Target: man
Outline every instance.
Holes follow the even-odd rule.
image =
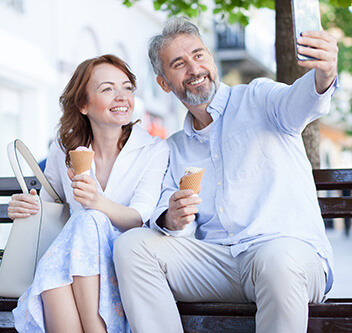
[[[162,34],[153,38],[149,46],[149,55],[160,86],[168,94],[171,90],[188,109],[183,129],[168,139],[170,150],[170,165],[164,180],[160,201],[150,221],[151,229],[144,228],[128,231],[116,241],[114,250],[115,262],[123,304],[133,332],[183,332],[175,300],[189,302],[257,302],[256,332],[305,332],[307,328],[308,302],[320,303],[332,284],[332,258],[331,247],[325,235],[311,170],[300,134],[308,123],[328,112],[331,97],[336,87],[337,59],[336,41],[324,31],[306,33],[297,41],[312,48],[299,48],[300,53],[315,57],[320,60],[299,62],[301,66],[314,69],[295,82],[292,86],[276,83],[268,79],[256,79],[248,85],[229,87],[219,82],[215,61],[200,37],[198,28],[184,18],[173,18],[167,22]],[[193,190],[178,190],[178,184],[186,166],[206,168],[199,197],[193,196]]]

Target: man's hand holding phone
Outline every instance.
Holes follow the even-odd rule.
[[[298,50],[297,50],[299,54],[315,58],[315,60],[303,60],[305,61],[298,60],[298,64],[303,67],[311,69],[316,69],[316,75],[315,79],[316,89],[319,94],[324,93],[329,87],[337,75],[337,70],[338,48],[336,39],[326,32],[324,31],[306,31],[308,32],[303,32],[301,36],[297,38]]]
[[[315,84],[317,93],[322,94],[327,90],[334,80],[337,74],[337,63],[338,49],[336,39],[321,29],[321,25],[319,4],[318,0],[292,0],[292,9],[294,30],[298,63],[300,66],[311,69],[316,69]]]
[[[164,226],[169,230],[181,230],[185,228],[190,223],[195,220],[195,215],[198,211],[196,205],[201,203],[203,201],[197,196],[191,196],[194,194],[193,190],[186,189],[188,190],[178,190],[170,197],[169,202],[169,208],[165,216]]]

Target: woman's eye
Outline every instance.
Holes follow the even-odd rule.
[[[184,62],[179,62],[175,64],[175,68],[180,67],[183,63]]]
[[[125,89],[129,91],[133,91],[133,87],[131,86],[126,86]]]
[[[103,89],[102,92],[107,92],[112,90],[112,88],[111,87],[107,87]]]

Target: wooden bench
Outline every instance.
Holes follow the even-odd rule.
[[[16,307],[17,299],[13,299],[5,298],[0,297],[0,332],[17,332],[14,328],[13,318],[11,313],[12,309]],[[8,197],[16,193],[22,193],[22,192],[16,178],[12,177],[0,177],[0,197]],[[12,220],[8,218],[7,210],[8,204],[0,204],[0,224],[12,223]],[[25,177],[25,181],[28,188],[35,188],[39,194],[41,185],[35,177]],[[0,249],[0,260],[2,259],[3,249]]]
[[[255,319],[256,307],[254,303],[184,303],[178,302],[178,307],[181,314],[185,332],[220,332],[224,333],[231,332],[255,332]],[[352,197],[342,197],[342,190],[352,190],[352,169],[330,169],[328,170],[314,170],[313,173],[316,185],[318,191],[324,190],[337,190],[338,196],[333,197],[325,196],[318,192],[319,202],[321,209],[323,218],[352,218]],[[324,304],[309,304],[309,316],[308,331],[312,333],[323,332],[352,332],[352,299],[328,299]],[[15,332],[13,328],[13,322],[9,313],[16,305],[17,299],[0,299],[0,313],[3,317],[0,316],[0,331]],[[0,196],[9,195],[16,192],[20,192],[16,180],[7,178],[0,178]],[[0,222],[10,222],[7,216],[7,205],[0,205]],[[30,187],[39,188],[36,178],[25,178]]]

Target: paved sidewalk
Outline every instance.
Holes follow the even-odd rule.
[[[333,249],[334,259],[335,273],[334,278],[334,282],[333,286],[331,290],[328,294],[328,298],[352,298],[352,233],[348,239],[343,233],[342,230],[336,230],[328,229],[326,233],[331,243]]]

